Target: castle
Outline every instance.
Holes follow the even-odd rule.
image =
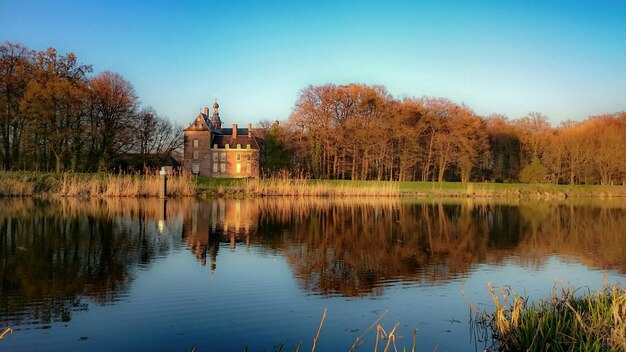
[[[233,124],[231,128],[222,128],[222,122],[219,115],[219,105],[216,101],[213,105],[213,114],[209,118],[209,107],[205,108],[183,132],[184,136],[183,169],[187,172],[199,176],[207,176],[225,178],[238,178],[253,177],[258,178],[260,174],[260,144],[258,138],[253,134],[252,124],[248,124],[248,128],[238,128],[237,124]]]

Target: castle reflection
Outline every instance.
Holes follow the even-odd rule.
[[[573,202],[540,202],[459,200],[450,202],[434,201],[403,203],[397,200],[365,199],[282,199],[214,200],[206,202],[193,202],[183,209],[182,238],[203,266],[209,261],[211,270],[218,268],[218,253],[221,247],[233,250],[240,245],[275,251],[284,256],[302,287],[308,291],[353,296],[381,294],[386,282],[399,280],[429,284],[440,284],[468,274],[480,263],[498,264],[509,261],[539,269],[551,255],[558,255],[564,260],[572,260],[591,267],[626,271],[626,211],[620,202],[577,203]]]
[[[219,199],[210,201],[192,203],[183,214],[182,238],[202,265],[206,265],[208,255],[210,262],[210,269],[215,270],[220,243],[228,242],[230,250],[235,250],[237,243],[244,243],[246,247],[250,247],[251,236],[256,235],[259,209],[255,200],[230,200]]]
[[[407,202],[379,199],[305,199],[280,198],[200,201],[188,199],[162,201],[129,199],[73,200],[0,199],[0,323],[69,321],[74,311],[87,309],[90,301],[104,304],[121,300],[129,289],[137,271],[181,248],[188,248],[201,264],[219,271],[219,250],[235,251],[242,247],[271,252],[284,257],[301,287],[310,292],[356,296],[381,294],[389,281],[400,281],[436,285],[465,276],[481,263],[500,265],[504,261],[538,269],[552,256],[557,255],[563,260],[577,262],[589,267],[626,273],[626,205],[621,200],[541,202],[529,201],[426,200]]]

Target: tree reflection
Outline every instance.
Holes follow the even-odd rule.
[[[322,294],[339,294],[347,296],[380,295],[387,282],[400,280],[419,283],[438,284],[466,275],[478,264],[486,262],[496,264],[511,260],[538,268],[550,256],[556,254],[579,261],[586,265],[604,269],[616,269],[626,273],[626,210],[619,202],[480,201],[474,200],[403,202],[396,200],[366,199],[282,199],[220,200],[195,204],[185,211],[183,237],[198,259],[205,265],[209,255],[212,270],[216,268],[220,243],[233,249],[239,242],[283,253],[303,288]]]
[[[149,264],[153,259],[171,248],[171,239],[158,235],[157,226],[161,209],[158,203],[146,203],[135,200],[87,201],[44,201],[29,199],[14,199],[0,201],[0,276],[2,280],[0,295],[0,322],[8,324],[62,322],[70,320],[72,311],[88,309],[88,302],[93,301],[102,304],[116,301],[127,290],[136,266]]]
[[[121,199],[117,200],[1,200],[0,206],[0,323],[15,325],[69,321],[74,311],[88,309],[91,303],[108,304],[123,299],[138,267],[146,266],[183,243],[202,264],[219,271],[219,250],[235,250],[241,246],[284,255],[295,276],[304,289],[326,295],[340,294],[346,296],[380,295],[388,283],[400,281],[432,285],[440,284],[467,275],[480,263],[498,264],[508,261],[539,268],[551,256],[555,255],[596,268],[626,271],[626,205],[616,201],[516,201],[470,200],[405,202],[395,199],[304,199],[281,198],[277,199],[218,200],[204,201],[186,200],[165,202]]]

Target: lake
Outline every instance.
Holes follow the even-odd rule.
[[[16,331],[0,341],[0,350],[15,351],[134,351],[138,350],[199,351],[270,351],[281,345],[290,352],[301,340],[303,349],[309,351],[325,308],[327,313],[316,351],[348,350],[360,335],[365,344],[357,350],[372,350],[376,330],[366,331],[378,319],[387,332],[398,322],[399,346],[411,346],[413,329],[417,327],[417,348],[421,351],[483,350],[484,343],[473,340],[469,322],[470,303],[489,311],[492,307],[486,284],[509,287],[535,301],[549,296],[554,285],[601,289],[605,282],[626,284],[626,203],[620,200],[535,201],[352,199],[299,199],[282,198],[243,200],[141,200],[135,199],[67,200],[0,199],[0,327],[10,326]]]

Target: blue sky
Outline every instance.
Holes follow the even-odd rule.
[[[221,106],[221,114],[225,124],[287,119],[301,89],[309,85],[359,83],[384,85],[396,97],[441,96],[467,105],[479,114],[501,113],[515,119],[535,110],[546,114],[554,125],[566,119],[580,120],[592,115],[626,110],[626,1],[296,1],[292,2],[272,1],[52,1],[0,0],[0,41],[10,40],[38,50],[53,47],[63,53],[74,51],[82,63],[93,64],[95,73],[107,70],[116,71],[132,82],[143,104],[153,106],[160,114],[185,125],[217,96]]]

